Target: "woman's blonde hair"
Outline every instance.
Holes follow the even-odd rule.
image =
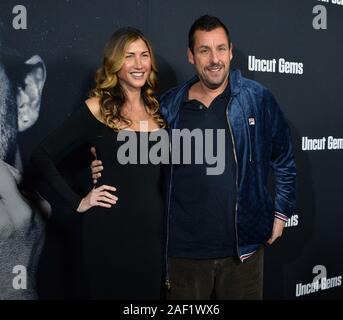
[[[101,115],[107,126],[117,131],[131,126],[133,121],[123,116],[122,111],[123,106],[126,100],[125,94],[119,82],[118,74],[124,63],[125,53],[129,45],[133,42],[139,39],[143,40],[147,46],[151,57],[151,71],[146,83],[142,88],[141,95],[148,112],[161,128],[166,128],[166,123],[160,112],[159,103],[154,94],[157,86],[157,71],[156,62],[152,48],[150,44],[143,34],[137,29],[129,27],[125,27],[118,30],[113,34],[105,46],[102,64],[95,73],[95,86],[90,92],[89,97],[100,97],[100,109]]]

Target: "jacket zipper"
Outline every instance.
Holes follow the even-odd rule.
[[[238,163],[236,151],[235,142],[232,130],[230,121],[228,115],[228,110],[230,105],[232,101],[232,97],[230,97],[230,99],[226,109],[226,115],[229,128],[233,145],[234,159],[235,157],[236,167],[236,196],[235,215],[235,222],[236,242],[236,248],[239,259],[240,257],[238,245],[238,240],[237,221],[237,216],[238,202],[237,197],[238,199]],[[250,156],[251,158],[251,153]]]
[[[172,158],[171,158],[170,170],[170,174],[169,191],[168,201],[167,220],[167,230],[166,241],[165,258],[166,276],[165,283],[167,290],[170,290],[170,286],[169,271],[168,256],[169,236],[169,217],[170,213],[171,193],[171,189],[173,173],[173,169]],[[170,158],[171,156],[172,157],[172,140],[170,143]],[[172,136],[172,131],[171,133],[171,138]]]
[[[169,192],[168,200],[167,219],[167,228],[166,235],[167,239],[166,240],[165,261],[166,272],[165,281],[165,285],[168,291],[169,289],[170,291],[171,283],[169,277],[169,270],[168,257],[169,237],[170,214],[171,200],[171,188],[173,176],[173,172],[172,153],[172,134],[173,130],[176,126],[176,122],[178,121],[178,111],[175,118],[174,127],[171,127],[170,154],[170,160],[171,162],[170,167],[170,171]]]

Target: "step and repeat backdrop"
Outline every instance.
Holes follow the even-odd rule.
[[[196,18],[204,14],[217,15],[229,28],[234,46],[233,67],[241,70],[244,76],[260,82],[273,92],[282,107],[292,132],[298,171],[297,208],[288,222],[282,238],[266,249],[264,299],[343,299],[342,277],[343,273],[343,211],[342,207],[343,119],[343,1],[339,0],[250,0],[244,1],[222,0],[207,1],[111,0],[88,1],[78,0],[24,0],[20,1],[4,0],[0,4],[0,122],[1,126],[0,165],[0,299],[65,298],[76,298],[82,295],[82,269],[78,239],[80,229],[78,217],[67,210],[57,196],[50,205],[27,192],[21,192],[20,181],[26,169],[30,155],[37,144],[87,98],[94,72],[100,63],[104,44],[112,33],[121,26],[131,26],[141,29],[152,43],[158,59],[160,86],[160,92],[185,81],[195,74],[193,68],[188,62],[186,53],[188,29]],[[89,178],[89,164],[92,159],[89,150],[84,150],[77,165],[67,159],[61,169],[66,176],[84,181]]]

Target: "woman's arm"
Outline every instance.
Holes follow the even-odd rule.
[[[115,192],[115,188],[108,186],[103,186],[93,189],[85,198],[81,198],[66,182],[57,169],[56,165],[70,153],[88,141],[91,132],[97,129],[96,125],[90,115],[85,105],[67,118],[60,127],[55,130],[44,139],[33,153],[31,157],[31,162],[33,166],[62,198],[76,211],[83,212],[87,210],[94,205],[100,205],[105,207],[109,207],[116,202],[116,198],[106,190]]]

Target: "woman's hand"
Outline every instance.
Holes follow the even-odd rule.
[[[111,186],[106,185],[102,185],[102,186],[95,188],[93,188],[91,192],[89,192],[87,196],[82,199],[77,210],[77,212],[81,213],[86,211],[90,209],[90,208],[94,206],[98,206],[106,208],[110,208],[117,202],[118,198],[107,191],[116,191],[116,188]]]

